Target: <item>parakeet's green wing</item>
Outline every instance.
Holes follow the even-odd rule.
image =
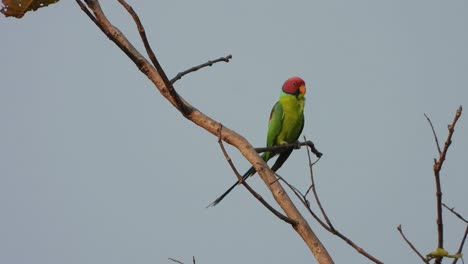
[[[267,135],[267,139],[266,146],[269,147],[275,145],[277,137],[280,133],[282,128],[283,120],[284,115],[282,106],[279,101],[273,107],[271,111],[270,116]],[[265,152],[262,156],[265,161],[268,161],[272,156],[269,152]]]
[[[304,128],[304,115],[301,110],[298,114],[300,114],[299,120],[294,126],[292,130],[293,131],[287,139],[288,143],[292,143],[297,140],[298,140],[301,135],[302,131]],[[294,149],[290,149],[285,151],[284,151],[280,154],[271,168],[271,170],[276,171],[278,170],[289,157]],[[281,142],[275,142],[275,146],[277,144],[281,144]],[[283,124],[283,126],[287,126],[287,124]]]
[[[300,129],[298,130],[298,134],[296,136],[296,140],[298,140],[303,130],[304,126],[304,117],[302,114],[300,124]]]

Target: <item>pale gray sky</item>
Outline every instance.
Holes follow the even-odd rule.
[[[192,255],[201,263],[313,263],[311,254],[292,228],[274,217],[242,188],[238,188],[216,208],[204,209],[236,179],[223,157],[215,138],[186,120],[161,96],[126,56],[97,29],[72,0],[60,3],[27,15],[21,20],[0,18],[0,30],[2,34],[0,108],[0,263],[80,264],[85,263],[172,263],[166,258],[171,257],[190,263]],[[468,3],[464,1],[368,1],[202,1],[131,1],[146,27],[150,41],[169,76],[210,59],[232,54],[234,60],[189,75],[176,84],[178,91],[197,108],[243,135],[256,146],[264,146],[268,115],[286,78],[296,74],[305,79],[308,87],[304,135],[313,140],[325,156],[314,168],[319,194],[335,226],[368,251],[387,263],[415,263],[419,261],[399,236],[396,227],[401,223],[407,235],[424,254],[436,248],[435,191],[432,163],[436,150],[432,134],[423,112],[431,117],[441,141],[447,136],[446,128],[459,104],[468,107]],[[444,201],[467,217],[468,114],[464,114],[459,123],[442,174]],[[341,240],[325,231],[309,216],[310,223],[337,263],[369,263]],[[279,172],[297,186],[307,187],[308,173],[305,150],[295,152]],[[102,1],[109,18],[143,51],[133,21],[115,1]],[[446,249],[456,251],[465,226],[450,214],[445,213]],[[249,166],[234,149],[228,148],[240,171]],[[271,196],[256,176],[249,182],[270,201]]]

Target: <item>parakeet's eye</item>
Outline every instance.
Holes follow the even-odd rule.
[[[295,86],[296,86],[296,82],[293,82],[292,85]]]

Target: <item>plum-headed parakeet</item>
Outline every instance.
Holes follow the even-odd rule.
[[[305,83],[300,77],[292,77],[287,79],[283,85],[278,102],[273,107],[270,115],[268,129],[266,146],[269,147],[277,145],[292,143],[297,141],[303,129],[304,121],[303,108],[304,110],[306,88]],[[290,155],[293,149],[289,149],[280,153],[277,159],[271,169],[276,172],[280,168]],[[215,206],[241,182],[238,181],[233,185],[209,206]],[[254,167],[251,167],[242,177],[244,181],[250,176],[254,175],[256,171]],[[276,153],[264,152],[262,155],[263,160],[266,162],[276,155]]]

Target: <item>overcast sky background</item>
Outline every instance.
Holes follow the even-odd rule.
[[[216,208],[204,208],[236,180],[219,148],[216,138],[186,120],[161,96],[128,58],[98,30],[73,1],[61,1],[54,5],[26,15],[23,19],[0,18],[1,45],[0,64],[0,263],[30,264],[137,263],[171,263],[169,257],[189,263],[194,255],[198,263],[315,263],[309,250],[290,226],[277,219],[243,188],[238,188]],[[447,134],[447,127],[459,105],[468,106],[468,4],[465,0],[443,1],[434,0],[394,1],[216,1],[131,1],[143,22],[160,62],[170,77],[190,67],[221,56],[234,55],[230,63],[220,63],[185,77],[175,85],[182,96],[203,112],[244,136],[255,146],[264,146],[269,112],[278,97],[281,85],[289,76],[300,75],[308,84],[304,134],[325,154],[315,168],[317,187],[323,203],[335,226],[359,245],[386,263],[415,263],[419,261],[395,229],[400,223],[409,238],[424,255],[437,246],[435,192],[432,162],[437,153],[432,133],[423,113],[430,115],[442,144]],[[459,121],[442,173],[443,201],[468,218],[468,115],[466,111]],[[341,240],[323,230],[310,216],[306,218],[337,263],[370,263]],[[278,173],[305,191],[309,180],[306,153],[304,149],[295,152]],[[131,17],[114,1],[103,1],[107,16],[144,52]],[[444,219],[446,249],[452,254],[458,247],[466,225],[445,210]],[[250,180],[253,187],[271,202],[271,195],[257,176]],[[227,149],[241,172],[249,167],[247,162],[232,148]]]

